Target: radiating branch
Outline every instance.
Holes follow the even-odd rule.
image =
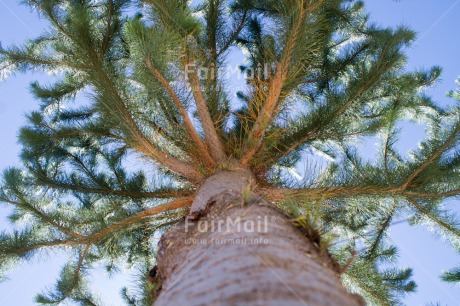
[[[80,241],[83,243],[95,243],[112,233],[120,229],[139,222],[145,219],[150,218],[159,214],[173,210],[177,209],[182,208],[190,207],[195,197],[196,196],[189,196],[172,201],[140,212],[125,219],[115,223],[100,231],[92,234]]]
[[[200,153],[203,158],[208,169],[212,169],[214,167],[215,163],[211,156],[210,157],[209,151],[205,144],[203,143],[201,138],[198,134],[186,110],[183,106],[179,98],[169,83],[164,77],[153,65],[149,57],[146,58],[146,64],[151,73],[155,76],[160,83],[166,90],[172,99],[174,103],[180,112],[190,135],[197,146]]]
[[[191,51],[184,62],[184,66],[186,70],[190,87],[193,94],[196,105],[199,118],[203,128],[208,145],[211,151],[211,155],[216,162],[223,162],[227,160],[227,156],[225,152],[224,147],[220,138],[218,135],[217,130],[210,114],[208,106],[202,89],[200,80],[195,67],[193,52]]]
[[[23,202],[19,202],[11,200],[10,199],[1,197],[0,201],[14,205],[14,206],[23,208],[29,211],[37,217],[63,233],[68,236],[77,239],[83,239],[86,237],[76,233],[59,224],[50,217],[23,199],[24,198],[19,199]]]
[[[204,177],[190,164],[177,159],[156,146],[148,139],[145,136],[140,130],[115,87],[111,79],[105,72],[97,71],[96,74],[100,79],[101,83],[109,89],[108,92],[112,97],[115,103],[113,108],[123,120],[126,127],[131,137],[134,144],[134,148],[170,170],[183,176],[195,184],[200,182]]]
[[[67,291],[59,302],[63,301],[67,298],[69,298],[72,292],[78,285],[80,275],[82,267],[83,267],[83,263],[88,252],[92,244],[88,244],[84,249],[80,257],[76,267],[75,269],[74,276],[73,285]]]
[[[406,189],[410,184],[420,173],[440,156],[452,143],[458,135],[460,131],[460,124],[457,124],[453,131],[448,138],[441,147],[437,150],[428,158],[413,172],[411,174],[404,183],[401,188]]]
[[[150,192],[146,191],[135,191],[115,189],[105,188],[97,188],[77,185],[64,182],[60,182],[49,178],[40,177],[37,181],[31,182],[29,183],[33,185],[44,186],[55,189],[68,190],[88,194],[97,194],[111,196],[117,196],[130,198],[137,199],[155,199],[172,198],[188,196],[194,192],[191,190],[176,190],[154,191]]]
[[[88,245],[94,244],[116,231],[142,221],[142,220],[153,217],[166,212],[177,209],[190,207],[195,197],[196,196],[191,196],[187,197],[181,198],[140,212],[115,223],[95,233],[90,234],[87,236],[83,236],[79,235],[71,239],[46,241],[21,247],[14,250],[15,252],[22,253],[42,248],[49,247],[63,246]]]
[[[453,233],[458,236],[460,236],[460,230],[459,230],[450,224],[447,223],[437,218],[426,209],[422,206],[418,204],[415,200],[409,197],[406,197],[406,201],[413,205],[416,209],[429,219],[439,226],[446,229],[452,233]]]
[[[392,201],[394,202],[391,210],[388,216],[383,223],[379,229],[376,237],[375,240],[367,253],[370,256],[372,256],[378,247],[383,237],[385,232],[390,225],[392,224],[391,222],[394,216],[397,205],[397,203],[395,199]]]
[[[295,150],[300,146],[310,140],[316,139],[327,138],[340,138],[351,137],[359,135],[364,133],[366,131],[358,131],[360,132],[342,133],[309,133],[299,140],[290,145],[287,149],[282,151],[276,158],[278,160],[283,157],[286,156],[290,153]]]
[[[389,187],[369,185],[365,185],[361,186],[336,186],[317,188],[302,188],[298,189],[284,188],[262,188],[257,191],[271,201],[277,202],[291,199],[294,200],[302,199],[317,200],[322,200],[340,197],[345,197],[350,198],[358,196],[371,196],[394,197],[399,197],[438,198],[457,196],[460,196],[460,189],[458,189],[446,192],[434,193],[425,193],[406,190],[402,190],[400,186],[389,186]]]
[[[241,32],[247,20],[249,5],[250,2],[248,1],[241,17],[240,21],[238,25],[230,37],[225,44],[218,52],[216,56],[217,58],[221,56],[231,45],[237,38],[238,36]]]
[[[255,122],[251,130],[248,135],[245,146],[243,155],[240,160],[242,164],[247,165],[262,145],[266,130],[276,115],[276,110],[278,109],[283,89],[289,77],[289,70],[293,67],[292,59],[294,51],[299,41],[299,37],[301,34],[301,30],[304,25],[305,17],[313,8],[305,9],[303,1],[299,4],[298,11],[295,13],[298,14],[296,22],[291,32],[291,34],[283,50],[283,53],[280,62],[278,62],[275,75],[271,78],[267,96],[259,111]]]

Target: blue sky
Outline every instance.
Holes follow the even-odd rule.
[[[443,69],[442,80],[435,88],[428,91],[440,104],[446,105],[452,102],[444,96],[447,91],[456,88],[455,80],[460,74],[460,61],[459,57],[460,41],[458,34],[460,27],[460,0],[402,0],[398,1],[386,0],[365,0],[371,13],[371,19],[381,25],[391,26],[404,24],[418,32],[418,38],[413,47],[408,52],[408,67],[412,69],[440,65]],[[393,226],[391,236],[400,249],[400,265],[413,267],[419,291],[404,300],[406,305],[425,305],[430,302],[446,305],[460,305],[460,287],[440,282],[438,277],[441,271],[460,264],[460,256],[455,254],[446,244],[436,239],[424,229],[414,229],[405,224]],[[38,75],[19,75],[0,84],[0,122],[1,138],[3,147],[0,151],[0,169],[19,164],[17,156],[19,149],[16,139],[18,129],[25,120],[24,114],[39,107],[28,92],[28,82],[37,79],[44,80],[49,76]],[[63,256],[50,253],[44,260],[25,265],[11,274],[11,281],[0,284],[0,305],[33,305],[32,301],[34,294],[53,284],[59,269],[64,261]],[[20,1],[0,0],[0,41],[3,46],[21,43],[24,39],[36,36],[44,26],[26,7],[16,4]],[[109,305],[122,305],[119,300],[117,286],[123,281],[123,277],[117,277],[107,283],[102,276],[96,276],[95,281],[95,290],[102,293]],[[421,127],[410,126],[402,133],[402,140],[407,148],[414,147],[423,135]],[[445,204],[459,212],[460,200],[452,200]],[[4,228],[6,224],[3,217],[7,211],[0,206],[0,228]]]

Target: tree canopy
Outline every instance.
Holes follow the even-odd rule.
[[[42,71],[54,73],[56,80],[53,84],[33,83],[30,88],[41,107],[28,115],[26,124],[19,132],[22,167],[5,169],[0,194],[0,202],[13,207],[9,218],[15,230],[0,233],[0,278],[12,267],[48,249],[69,251],[69,260],[53,290],[37,295],[36,302],[55,305],[67,298],[82,305],[100,305],[85,278],[93,266],[103,264],[110,272],[127,263],[139,270],[139,291],[124,289],[122,294],[129,305],[150,305],[148,272],[154,264],[156,246],[152,236],[183,219],[200,183],[219,169],[232,169],[237,163],[248,167],[256,174],[253,190],[292,214],[296,224],[310,228],[320,235],[320,247],[327,248],[345,269],[342,276],[345,284],[373,305],[396,305],[402,295],[415,289],[410,270],[397,268],[397,249],[387,238],[388,230],[394,220],[406,217],[411,225],[426,225],[460,252],[460,225],[458,219],[443,206],[443,199],[460,195],[460,104],[441,109],[422,89],[434,85],[442,70],[438,67],[417,71],[407,71],[405,52],[416,37],[408,28],[381,28],[371,23],[361,0],[214,0],[198,1],[172,0],[25,0],[26,4],[49,23],[45,33],[21,46],[0,47],[0,78],[17,72]],[[400,124],[405,119],[425,125],[426,138],[408,158],[397,149]],[[246,76],[243,90],[237,90],[228,74],[223,72],[231,56],[240,52],[240,73]],[[381,143],[378,156],[371,160],[364,158],[357,147],[372,136]],[[301,181],[292,179],[292,170],[303,164],[309,165],[306,178]],[[442,275],[445,281],[460,281],[458,268]],[[460,92],[451,92],[451,97],[460,102]]]

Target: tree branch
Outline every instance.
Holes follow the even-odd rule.
[[[332,187],[314,188],[293,189],[287,188],[275,188],[261,189],[260,191],[268,200],[276,202],[292,198],[292,199],[305,198],[313,200],[323,200],[338,197],[350,197],[364,195],[381,195],[385,196],[392,195],[396,195],[397,188],[392,187],[370,186],[330,186]]]
[[[80,242],[84,243],[95,243],[110,234],[120,229],[135,223],[139,222],[144,219],[172,210],[181,208],[190,207],[192,203],[195,198],[194,194],[193,196],[186,197],[175,200],[152,208],[146,210],[113,224],[106,228],[96,233],[90,235]]]
[[[20,195],[20,200],[23,202],[19,202],[15,201],[5,198],[0,198],[0,201],[11,204],[15,206],[24,208],[28,210],[38,217],[44,221],[57,229],[68,236],[78,239],[83,239],[86,237],[85,236],[75,233],[68,229],[62,226],[56,222],[51,218],[41,211],[26,201]]]
[[[298,40],[305,15],[309,11],[304,8],[303,3],[299,6],[298,19],[292,33],[293,33],[288,42],[283,50],[283,54],[280,62],[278,63],[275,75],[271,78],[267,97],[258,113],[258,115],[253,127],[248,136],[245,147],[244,153],[240,160],[243,165],[247,165],[251,160],[254,155],[259,149],[262,144],[266,130],[273,119],[278,105],[283,88],[288,77],[288,73],[292,63],[291,62],[294,50]]]
[[[64,67],[70,69],[85,69],[86,67],[82,65],[74,64],[67,62],[53,60],[49,59],[37,58],[30,57],[29,55],[22,53],[15,53],[7,51],[2,51],[0,54],[5,54],[9,58],[16,63],[20,62],[31,65],[43,66],[58,67]]]
[[[446,197],[459,196],[460,194],[460,189],[455,189],[453,190],[444,192],[436,193],[415,192],[413,191],[406,191],[403,193],[407,196],[413,197],[430,198],[437,198]]]
[[[305,198],[313,200],[322,200],[340,197],[371,196],[394,197],[414,197],[425,198],[448,197],[460,195],[460,189],[435,194],[418,192],[402,190],[400,186],[388,186],[388,187],[369,185],[363,186],[336,186],[317,188],[303,188],[299,189],[281,188],[261,188],[256,191],[261,194],[266,198],[271,201],[277,202],[289,199],[294,199]]]
[[[37,181],[31,182],[29,184],[40,186],[44,186],[55,189],[61,189],[84,193],[93,194],[109,195],[115,196],[126,197],[138,199],[154,199],[171,198],[187,196],[191,195],[194,191],[184,190],[168,190],[164,191],[142,192],[126,190],[120,190],[105,188],[97,188],[81,186],[57,181],[47,178],[40,177]]]
[[[440,220],[429,213],[429,211],[420,205],[414,200],[409,197],[406,197],[406,201],[413,205],[415,208],[432,221],[442,227],[445,228],[451,232],[458,236],[460,236],[460,231],[451,225]]]
[[[190,207],[195,197],[196,196],[189,196],[172,201],[146,210],[131,216],[125,219],[115,223],[100,231],[86,236],[82,236],[75,239],[57,240],[47,241],[23,247],[14,251],[22,253],[45,247],[60,246],[88,245],[96,243],[110,234],[120,229],[143,220],[171,210],[177,210],[175,209]]]
[[[197,147],[205,161],[205,164],[209,170],[214,167],[215,163],[211,156],[209,155],[209,151],[206,147],[201,138],[196,131],[191,120],[190,119],[188,114],[179,98],[169,83],[157,69],[153,65],[149,57],[146,58],[146,64],[151,73],[155,76],[160,83],[166,90],[172,99],[182,116],[186,125],[190,135],[195,143],[196,143]]]
[[[67,298],[71,296],[70,295],[75,288],[76,288],[78,284],[78,280],[82,266],[83,266],[83,262],[85,258],[87,253],[89,250],[91,246],[91,244],[88,244],[83,251],[82,255],[81,255],[78,263],[77,264],[75,271],[74,279],[74,283],[72,287],[66,292],[64,297],[58,302],[61,302]]]
[[[346,133],[342,134],[336,133],[318,133],[318,134],[314,132],[308,134],[298,141],[294,142],[288,149],[284,151],[278,156],[277,155],[277,160],[287,155],[294,150],[299,146],[309,140],[319,138],[336,138],[340,137],[340,138],[356,136],[361,134],[365,132],[366,131],[360,131],[358,132]]]
[[[184,66],[186,70],[190,87],[193,94],[197,109],[198,115],[204,131],[206,139],[211,150],[211,155],[216,162],[222,162],[228,159],[225,152],[224,147],[217,133],[217,131],[209,111],[206,101],[196,69],[194,62],[194,57],[192,51],[191,53],[184,62]]]
[[[14,252],[21,253],[23,253],[42,248],[46,247],[67,246],[69,246],[80,245],[84,243],[77,241],[79,240],[72,240],[68,239],[70,240],[55,240],[42,242],[31,245],[25,246],[14,250]]]
[[[397,204],[395,199],[394,202],[392,209],[390,213],[378,231],[377,237],[376,238],[368,252],[367,251],[368,256],[370,256],[374,253],[378,246],[386,230],[391,224],[396,208]]]
[[[457,126],[443,145],[426,160],[410,175],[402,186],[403,187],[401,187],[404,191],[414,179],[427,167],[445,151],[455,139],[459,133],[460,131],[460,124],[457,124]]]
[[[101,50],[103,56],[107,51],[109,46],[110,40],[110,32],[112,24],[113,6],[113,0],[109,0],[108,2],[107,22],[106,31],[103,40]]]
[[[249,1],[248,1],[245,8],[239,24],[231,36],[225,44],[218,52],[216,56],[217,58],[228,49],[238,36],[239,34],[242,30],[247,18],[247,15],[249,7],[248,5],[249,3]]]
[[[110,89],[108,92],[112,97],[114,99],[115,105],[112,109],[117,112],[122,119],[135,145],[135,148],[146,156],[152,158],[152,159],[170,170],[183,176],[195,184],[199,183],[204,177],[190,164],[179,160],[153,145],[144,135],[139,129],[111,80],[101,67],[102,71],[95,71],[103,84]]]

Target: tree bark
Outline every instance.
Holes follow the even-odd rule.
[[[348,293],[341,283],[337,266],[325,251],[321,252],[315,244],[290,222],[288,217],[271,203],[245,189],[251,178],[249,172],[242,170],[219,172],[204,183],[198,194],[191,211],[191,216],[165,233],[160,241],[157,257],[157,269],[163,281],[162,288],[155,303],[156,306],[171,305],[281,305],[285,306],[290,305],[365,305],[361,297]]]

